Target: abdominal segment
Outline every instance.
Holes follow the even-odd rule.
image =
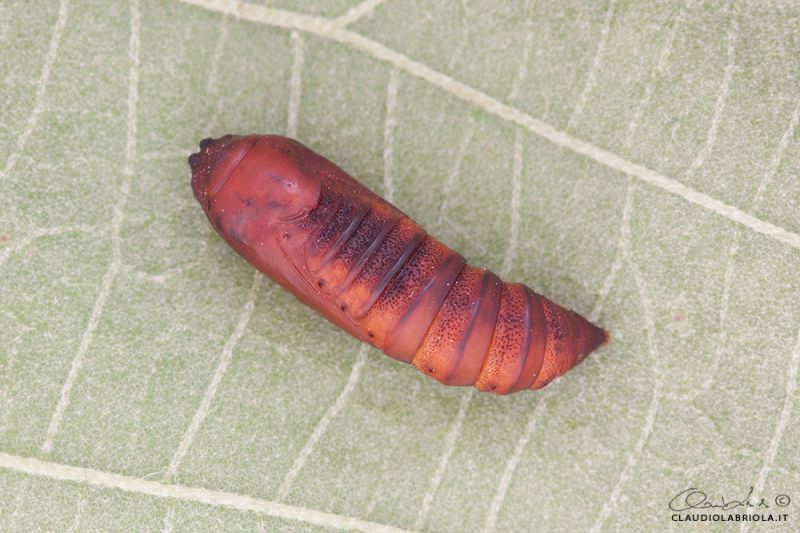
[[[471,385],[481,390],[504,394],[519,390],[542,387],[574,366],[604,337],[581,317],[554,304],[523,285],[503,282],[491,271],[468,266],[463,257],[426,233],[419,225],[393,206],[375,197],[343,193],[334,183],[324,187],[317,210],[298,223],[309,233],[303,252],[306,270],[321,297],[334,301],[340,312],[364,332],[368,341],[395,359],[414,364],[420,371],[447,385]]]

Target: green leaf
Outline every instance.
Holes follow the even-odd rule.
[[[698,486],[715,501],[745,498],[750,487],[772,507],[780,493],[797,498],[800,446],[798,376],[800,361],[800,127],[800,8],[789,3],[593,2],[274,1],[267,6],[224,0],[97,2],[62,0],[55,2],[10,1],[0,7],[0,131],[0,346],[0,529],[203,530],[395,528],[432,531],[523,530],[660,530],[674,525],[668,503],[681,489]],[[190,192],[187,158],[199,139],[230,132],[289,133],[351,172],[465,256],[596,320],[611,332],[613,342],[546,390],[501,397],[441,385],[355,341],[253,270],[215,235]],[[794,503],[788,521],[798,526]]]

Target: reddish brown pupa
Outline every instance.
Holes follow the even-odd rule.
[[[279,136],[225,136],[217,140],[203,139],[199,153],[190,155],[193,191],[213,226],[231,247],[261,271],[348,333],[448,385],[473,385],[480,390],[504,394],[525,389],[539,389],[581,362],[593,349],[607,341],[607,333],[575,313],[558,306],[522,284],[504,282],[490,271],[466,265],[464,258],[428,234],[400,210],[374,194],[334,164],[294,140]]]

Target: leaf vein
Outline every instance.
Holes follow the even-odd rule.
[[[642,181],[737,223],[780,243],[800,249],[800,234],[763,220],[701,192],[697,191],[678,181],[593,144],[575,137],[473,88],[362,35],[338,27],[326,19],[263,7],[235,0],[178,0],[212,11],[233,13],[241,19],[276,27],[307,32],[360,50],[374,58],[391,64],[413,76],[419,78],[448,93],[507,121],[517,124],[556,145],[593,160],[610,168],[635,177]]]
[[[370,533],[401,533],[405,530],[385,524],[367,521],[353,517],[297,506],[293,506],[236,493],[153,481],[95,469],[68,465],[0,452],[0,468],[59,481],[73,482],[108,489],[114,489],[132,493],[204,504],[216,507],[224,507],[249,512],[254,512],[282,519],[297,521],[343,530],[354,529]]]

